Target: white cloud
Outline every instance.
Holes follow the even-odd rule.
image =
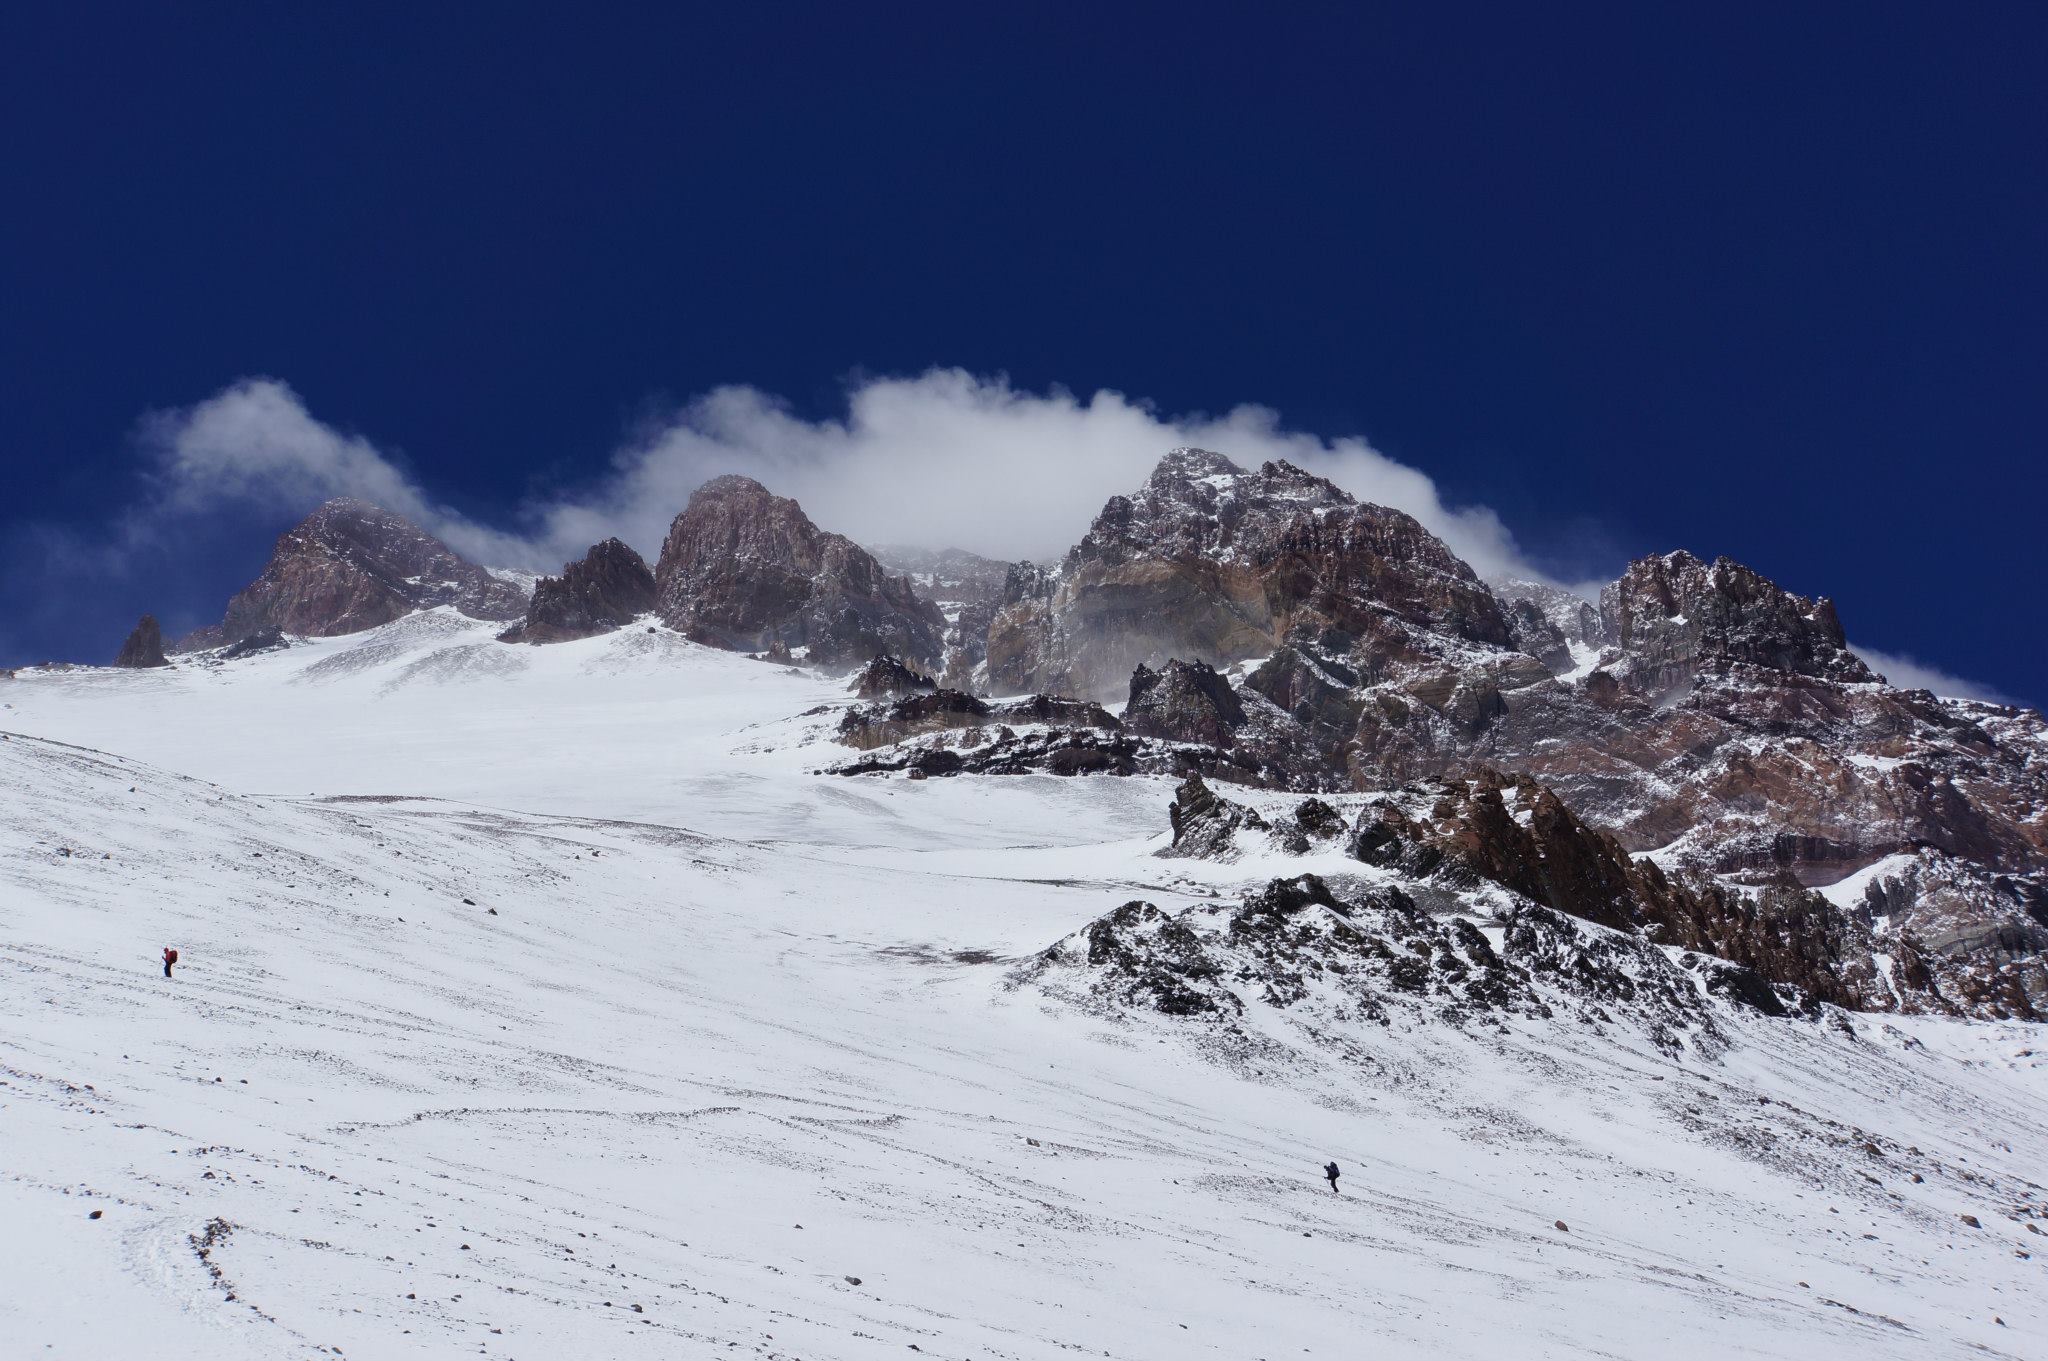
[[[189,408],[153,414],[143,422],[143,438],[158,456],[157,479],[163,492],[163,509],[192,513],[223,502],[239,502],[297,515],[328,499],[347,496],[374,503],[425,526],[465,555],[492,565],[529,559],[535,547],[524,538],[480,526],[453,510],[432,501],[396,460],[359,435],[344,433],[313,417],[289,385],[272,378],[248,378]]]
[[[1136,489],[1165,450],[1185,443],[1216,450],[1249,467],[1279,457],[1331,478],[1360,498],[1411,512],[1484,575],[1543,576],[1523,558],[1501,520],[1489,507],[1447,507],[1429,476],[1381,455],[1359,436],[1331,438],[1286,429],[1272,409],[1243,405],[1219,417],[1161,415],[1148,404],[1105,389],[1084,400],[1060,389],[1037,394],[955,369],[936,369],[916,378],[864,380],[849,386],[844,417],[813,422],[794,416],[780,400],[751,387],[722,387],[694,400],[616,452],[610,471],[593,486],[527,508],[525,535],[493,531],[436,502],[385,452],[312,416],[289,386],[270,378],[245,379],[191,408],[154,417],[148,425],[172,504],[189,509],[227,497],[298,512],[337,494],[361,497],[417,520],[469,556],[495,564],[551,571],[604,536],[618,535],[652,557],[672,519],[698,485],[719,473],[742,472],[799,501],[819,523],[863,542],[957,546],[998,558],[1053,558],[1080,537],[1108,497]]]
[[[1940,696],[1980,700],[1992,703],[2014,705],[2019,701],[1990,685],[1960,677],[1920,662],[1906,654],[1886,652],[1851,643],[1851,649],[1873,669],[1885,677],[1893,686],[1909,689],[1927,689]]]
[[[697,400],[616,457],[613,479],[591,496],[548,511],[547,538],[561,545],[585,544],[607,527],[637,545],[655,544],[692,488],[718,473],[744,472],[803,504],[820,523],[864,542],[956,546],[1004,559],[1055,557],[1079,539],[1109,496],[1136,490],[1165,450],[1181,444],[1213,449],[1248,467],[1280,457],[1328,477],[1361,498],[1412,512],[1485,576],[1508,570],[1535,576],[1497,515],[1487,507],[1447,507],[1427,475],[1382,456],[1359,437],[1332,439],[1284,429],[1273,410],[1244,405],[1219,418],[1162,416],[1148,404],[1106,389],[1085,400],[1063,390],[1034,393],[956,370],[934,370],[916,378],[867,380],[850,388],[845,418],[809,423],[755,388],[722,388]]]

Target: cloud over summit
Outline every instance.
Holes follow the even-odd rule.
[[[1106,389],[1084,399],[1061,389],[1037,394],[957,369],[935,369],[915,378],[864,379],[848,385],[844,415],[815,421],[798,416],[779,398],[748,386],[724,386],[693,399],[622,444],[604,477],[526,507],[516,529],[483,526],[435,500],[400,463],[362,436],[338,430],[311,414],[287,384],[271,378],[244,379],[194,406],[153,416],[145,426],[171,506],[186,510],[229,499],[297,514],[334,495],[356,495],[418,520],[466,554],[495,564],[550,571],[603,537],[617,535],[650,555],[693,490],[714,475],[741,472],[802,503],[818,522],[863,542],[957,546],[998,558],[1051,558],[1078,540],[1108,497],[1136,489],[1165,450],[1180,444],[1213,449],[1248,467],[1282,457],[1333,480],[1360,498],[1411,512],[1483,574],[1543,575],[1525,562],[1501,519],[1487,507],[1448,507],[1429,476],[1386,457],[1357,436],[1330,438],[1286,429],[1271,408],[1243,405],[1219,417],[1162,415],[1149,404]]]

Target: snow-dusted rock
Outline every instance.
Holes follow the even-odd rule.
[[[1868,683],[1879,679],[1848,647],[1832,602],[1825,597],[1811,600],[1790,593],[1753,570],[1722,556],[1709,565],[1683,550],[1633,561],[1620,578],[1602,590],[1600,612],[1604,632],[1624,657],[1616,672],[1625,687],[1655,697],[1684,688],[1699,671],[1716,663],[1738,663],[1777,672],[1841,682]]]
[[[1184,448],[1170,451],[1135,495],[1113,497],[1055,573],[1041,584],[1019,581],[989,630],[988,663],[991,683],[999,689],[1037,689],[1101,698],[1119,695],[1137,665],[1156,667],[1175,657],[1221,666],[1270,654],[1293,634],[1316,638],[1340,649],[1363,645],[1391,655],[1428,648],[1416,635],[1438,635],[1501,648],[1511,637],[1499,604],[1467,566],[1406,513],[1358,502],[1328,481],[1281,461],[1247,472],[1217,453]]]

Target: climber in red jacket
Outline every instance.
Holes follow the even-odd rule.
[[[169,980],[172,976],[172,966],[178,961],[178,951],[171,947],[165,947],[163,951],[163,958],[164,976]]]

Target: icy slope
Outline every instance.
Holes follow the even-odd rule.
[[[643,633],[518,652],[517,670],[483,660],[467,629],[428,617],[211,671],[29,676],[5,692],[0,782],[0,1278],[9,1282],[0,1355],[775,1356],[1129,1357],[1359,1355],[2041,1355],[2048,1345],[2036,1243],[2015,1210],[2038,1211],[2048,1087],[2033,1028],[1856,1019],[1854,1039],[1831,1026],[1722,1017],[1734,1046],[1720,1061],[1670,1059],[1627,1027],[1514,1018],[1502,1026],[1357,1025],[1314,1034],[1269,1014],[1256,1057],[1231,1059],[1210,1030],[1157,1016],[1102,1014],[1028,981],[1027,958],[1131,897],[1173,909],[1243,893],[1272,867],[1156,861],[1167,791],[1157,781],[818,780],[802,710],[841,698],[824,683]],[[154,963],[165,943],[186,954],[173,982]],[[1318,1179],[1327,1158],[1346,1168],[1341,1198]]]
[[[95,746],[248,791],[287,795],[424,794],[497,807],[656,821],[748,838],[926,843],[891,812],[892,803],[869,783],[801,778],[812,768],[846,759],[841,746],[799,745],[807,732],[828,732],[838,715],[798,719],[809,708],[850,703],[845,683],[690,643],[668,630],[644,628],[540,648],[493,642],[495,629],[442,608],[348,637],[303,641],[286,650],[209,666],[189,664],[146,673],[98,669],[29,671],[0,691],[0,727]],[[1005,781],[947,790],[948,836],[1017,840],[1005,826],[1086,824],[1091,835],[1106,825],[1135,836],[1158,830],[1157,795],[1107,784],[1078,787],[1055,807]]]

